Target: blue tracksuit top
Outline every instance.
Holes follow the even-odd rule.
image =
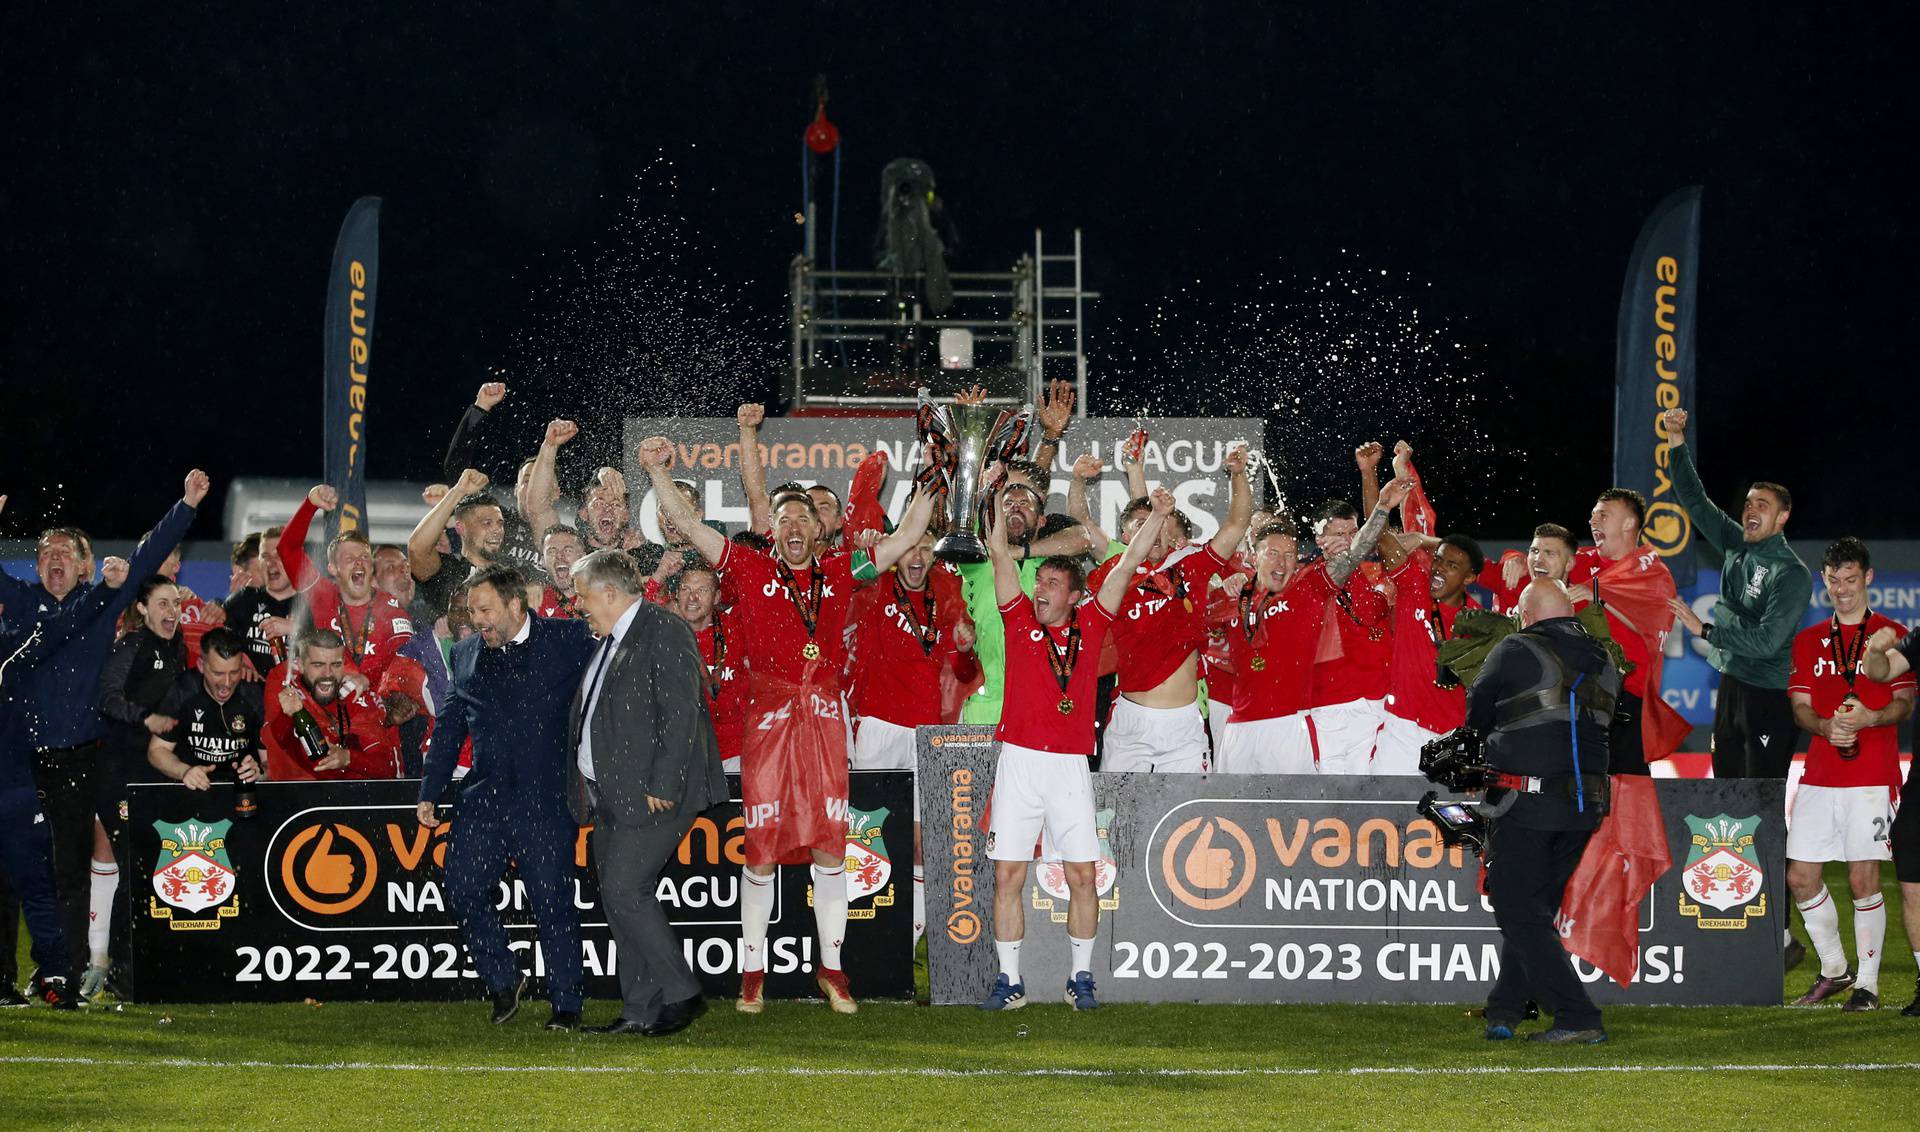
[[[147,539],[134,551],[126,583],[116,592],[94,583],[77,585],[63,600],[57,600],[42,584],[23,582],[0,570],[0,605],[5,605],[7,625],[10,632],[21,632],[65,615],[98,588],[110,595],[105,614],[74,632],[64,645],[31,670],[22,692],[32,748],[71,748],[96,741],[105,731],[97,709],[99,677],[114,643],[116,619],[136,599],[141,582],[155,573],[181,541],[197,513],[183,501],[176,502]]]

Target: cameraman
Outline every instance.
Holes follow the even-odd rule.
[[[1532,1035],[1530,1040],[1552,1044],[1592,1044],[1607,1040],[1599,1014],[1573,969],[1554,923],[1565,889],[1607,805],[1608,733],[1622,681],[1607,653],[1577,622],[1564,584],[1541,577],[1528,584],[1518,599],[1521,630],[1497,643],[1467,693],[1467,726],[1485,736],[1484,757],[1492,772],[1487,801],[1493,817],[1486,855],[1486,888],[1504,942],[1500,971],[1485,1008],[1487,1039],[1509,1040],[1532,999],[1553,1016],[1553,1028]]]

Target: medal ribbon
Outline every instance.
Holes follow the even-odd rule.
[[[810,642],[814,638],[823,592],[823,573],[817,560],[812,563],[807,597],[803,600],[799,594],[794,573],[785,561],[776,557],[775,566],[791,601],[803,624]]]
[[[1830,637],[1830,648],[1833,661],[1852,694],[1857,676],[1859,663],[1863,656],[1867,636],[1867,620],[1872,615],[1869,609],[1861,620],[1851,646],[1842,648],[1842,625],[1837,614],[1833,620]]]
[[[1070,614],[1066,647],[1060,648],[1056,647],[1051,629],[1042,626],[1042,633],[1047,648],[1049,662],[1060,691],[1064,697],[1068,690],[1081,645],[1081,635],[1077,626],[1077,610]]]
[[[897,607],[912,627],[914,636],[919,640],[924,655],[930,656],[937,637],[935,627],[936,599],[930,581],[924,592],[926,601],[927,615],[924,625],[920,620],[913,606],[909,592],[904,587],[896,573],[894,580],[894,591]]]

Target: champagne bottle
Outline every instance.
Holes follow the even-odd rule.
[[[329,748],[328,742],[323,732],[309,711],[304,706],[293,714],[292,720],[297,739],[310,763],[315,763],[327,756]]]
[[[239,759],[232,764],[235,784],[235,796],[234,815],[237,820],[250,820],[258,814],[257,782],[242,780],[238,774]]]

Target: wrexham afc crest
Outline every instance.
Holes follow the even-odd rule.
[[[150,899],[150,914],[153,918],[169,920],[172,930],[218,930],[222,920],[238,915],[237,874],[227,854],[227,836],[232,820],[212,822],[154,822],[161,844],[152,879],[156,899]],[[204,916],[199,914],[217,907],[216,915]]]
[[[1744,929],[1752,919],[1765,917],[1768,911],[1764,873],[1757,854],[1756,837],[1761,820],[1757,815],[1737,819],[1723,814],[1710,818],[1686,817],[1692,835],[1688,859],[1682,873],[1679,909],[1683,915],[1696,919],[1700,929]]]

